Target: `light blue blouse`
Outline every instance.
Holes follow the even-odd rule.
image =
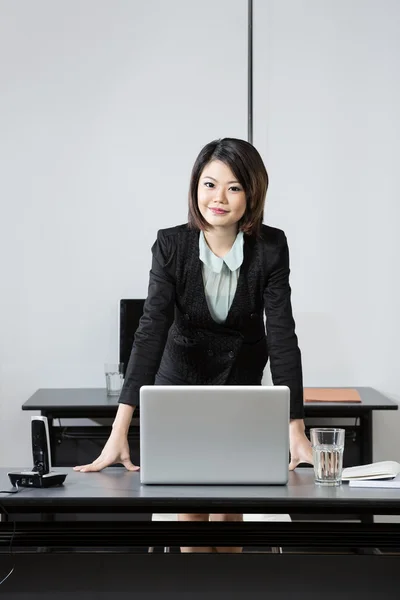
[[[202,273],[206,299],[210,313],[214,320],[219,323],[223,323],[226,319],[235,294],[241,266],[243,261],[243,232],[239,232],[232,247],[228,253],[222,258],[215,255],[208,246],[204,236],[203,230],[199,236],[199,256],[202,263]]]

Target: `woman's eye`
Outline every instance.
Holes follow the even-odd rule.
[[[242,191],[240,190],[242,189],[236,186],[232,186],[230,189],[233,191],[238,192]]]
[[[205,182],[205,186],[208,187],[212,188],[213,186],[214,188],[214,184],[210,182]]]

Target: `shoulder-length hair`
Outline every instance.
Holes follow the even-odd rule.
[[[218,160],[226,164],[231,170],[243,188],[246,195],[246,210],[237,228],[247,234],[257,236],[260,232],[264,214],[265,199],[269,181],[267,170],[259,153],[253,145],[244,140],[232,138],[223,138],[208,143],[200,152],[194,164],[191,175],[189,191],[189,228],[200,230],[206,230],[209,225],[201,214],[198,205],[198,185],[201,174],[206,165],[214,160]]]

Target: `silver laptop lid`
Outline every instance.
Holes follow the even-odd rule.
[[[142,483],[167,484],[286,484],[288,480],[289,448],[289,414],[290,394],[289,387],[282,386],[142,386],[140,394],[140,474]]]

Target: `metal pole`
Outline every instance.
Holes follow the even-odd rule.
[[[248,116],[247,120],[248,124],[248,142],[253,143],[253,0],[248,0]]]

